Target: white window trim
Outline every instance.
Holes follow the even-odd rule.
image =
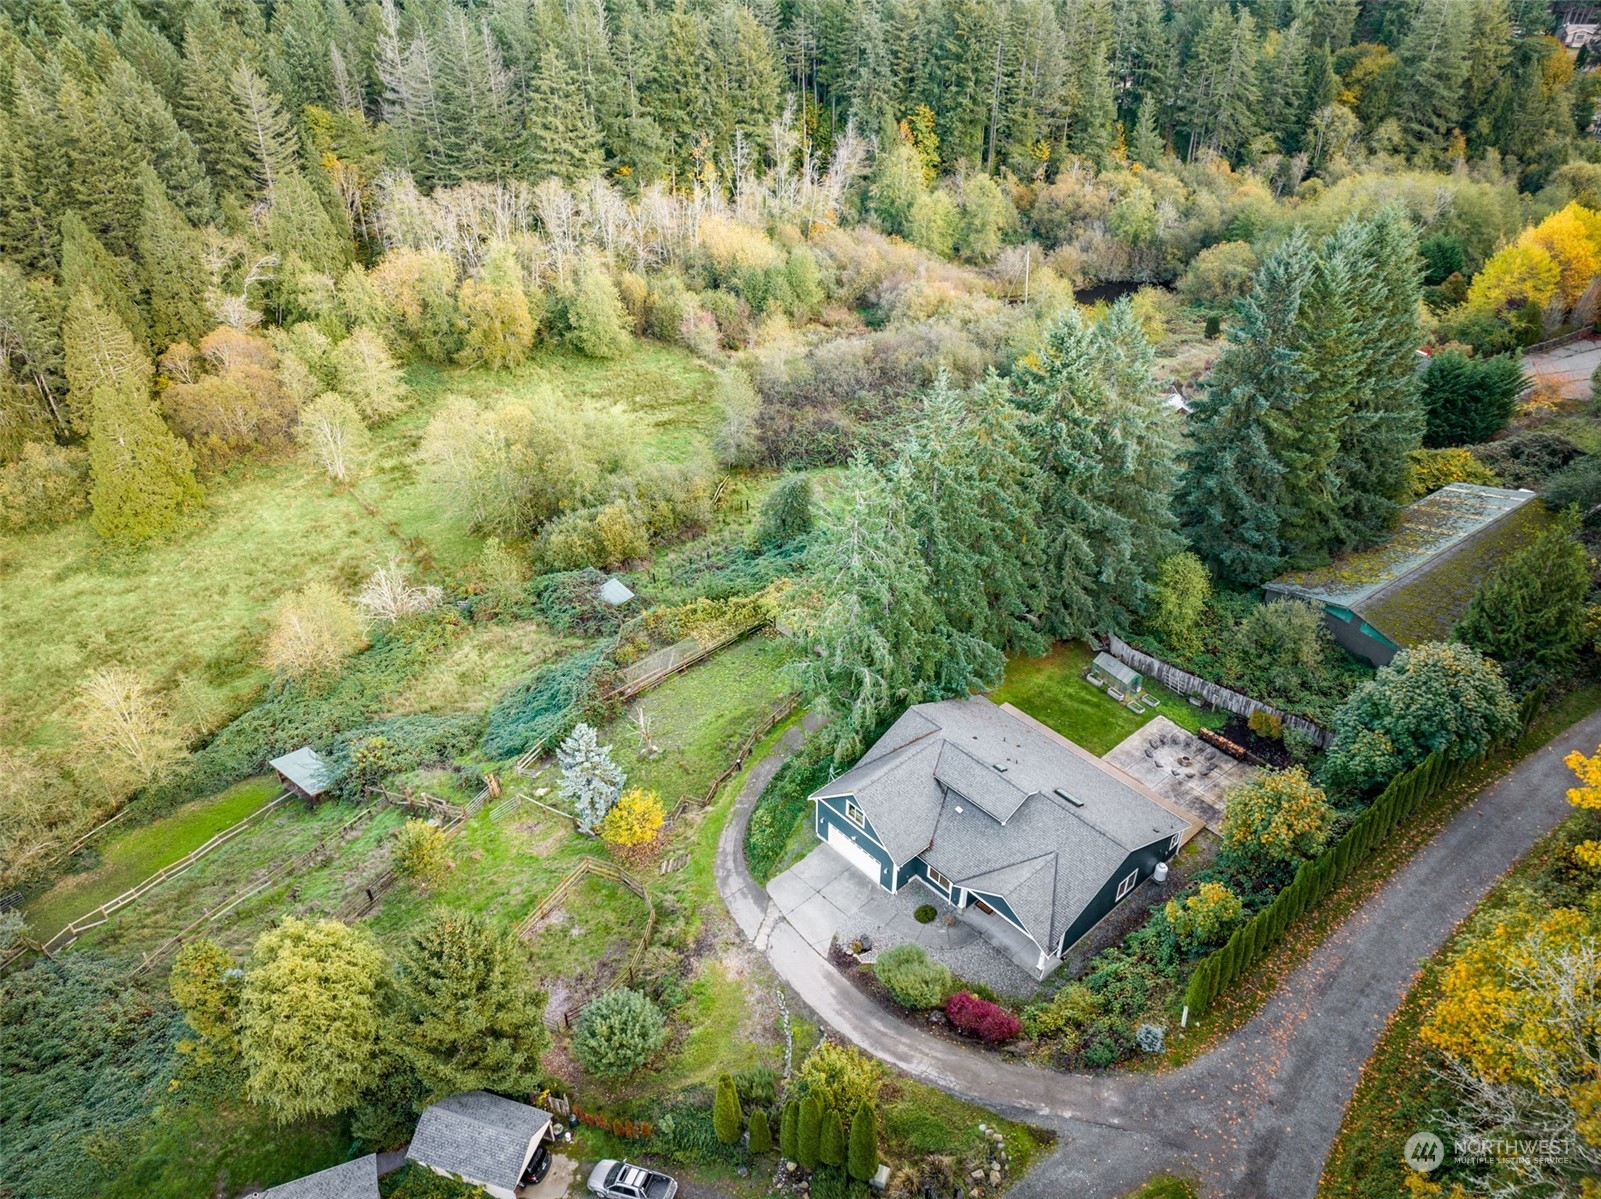
[[[844,813],[847,820],[852,824],[865,831],[865,815],[852,799],[846,797],[845,802]]]
[[[941,889],[947,895],[952,894],[953,886],[949,879],[925,862],[925,866],[930,884],[937,889]]]
[[[1176,834],[1170,839],[1168,849],[1169,855],[1178,851],[1181,838],[1181,834]]]
[[[1139,870],[1137,868],[1119,882],[1115,901],[1119,902],[1124,898],[1137,886],[1139,879]]]

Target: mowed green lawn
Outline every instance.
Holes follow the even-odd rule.
[[[276,778],[252,778],[212,797],[186,805],[162,820],[121,833],[110,830],[99,850],[102,863],[92,871],[65,877],[24,909],[34,935],[43,941],[80,916],[128,890],[266,804],[282,790]]]
[[[1014,658],[1008,665],[1004,681],[989,697],[997,703],[1010,703],[1092,753],[1102,756],[1160,714],[1192,733],[1202,727],[1220,728],[1226,721],[1226,712],[1205,712],[1189,704],[1185,698],[1148,679],[1145,690],[1161,700],[1158,706],[1137,714],[1086,681],[1083,677],[1094,655],[1083,642],[1063,642],[1040,658]]]

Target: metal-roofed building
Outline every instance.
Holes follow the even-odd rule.
[[[1298,599],[1321,606],[1329,631],[1349,652],[1378,666],[1387,664],[1399,650],[1422,642],[1446,639],[1480,583],[1550,518],[1531,491],[1453,482],[1408,506],[1394,535],[1381,546],[1338,556],[1325,567],[1291,572],[1263,585],[1268,599]]]
[[[421,1115],[407,1153],[408,1160],[418,1162],[439,1174],[451,1176],[481,1187],[499,1199],[513,1199],[539,1143],[547,1136],[552,1118],[549,1112],[481,1090],[453,1096],[431,1105]]]
[[[635,598],[635,593],[616,577],[612,576],[603,583],[598,592],[600,598],[605,602],[613,607],[624,605]]]
[[[269,764],[286,787],[307,799],[314,800],[329,791],[333,784],[333,773],[324,760],[309,745],[287,755],[271,760]]]
[[[1092,755],[1016,709],[973,697],[913,706],[851,769],[813,793],[815,834],[885,890],[894,892],[916,879],[1037,978],[1054,971],[1064,953],[1203,826],[1131,776]]]
[[[365,1156],[268,1189],[260,1194],[257,1199],[379,1199],[377,1158],[375,1154]]]

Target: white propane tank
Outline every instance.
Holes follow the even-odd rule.
[[[1154,881],[1159,884],[1165,883],[1167,879],[1169,871],[1167,862],[1159,862],[1155,867],[1153,874]]]

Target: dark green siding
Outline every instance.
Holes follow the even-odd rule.
[[[1087,933],[1118,905],[1116,894],[1118,885],[1129,873],[1138,868],[1141,883],[1148,879],[1157,864],[1170,858],[1173,852],[1168,847],[1172,838],[1164,838],[1129,854],[1091,902],[1066,931],[1057,955],[1064,956],[1069,948]]]
[[[837,827],[854,843],[873,857],[880,864],[880,885],[886,890],[894,890],[894,861],[877,840],[870,821],[865,821],[865,827],[859,827],[845,816],[845,797],[816,799],[814,831],[820,840],[827,841],[829,825]]]

